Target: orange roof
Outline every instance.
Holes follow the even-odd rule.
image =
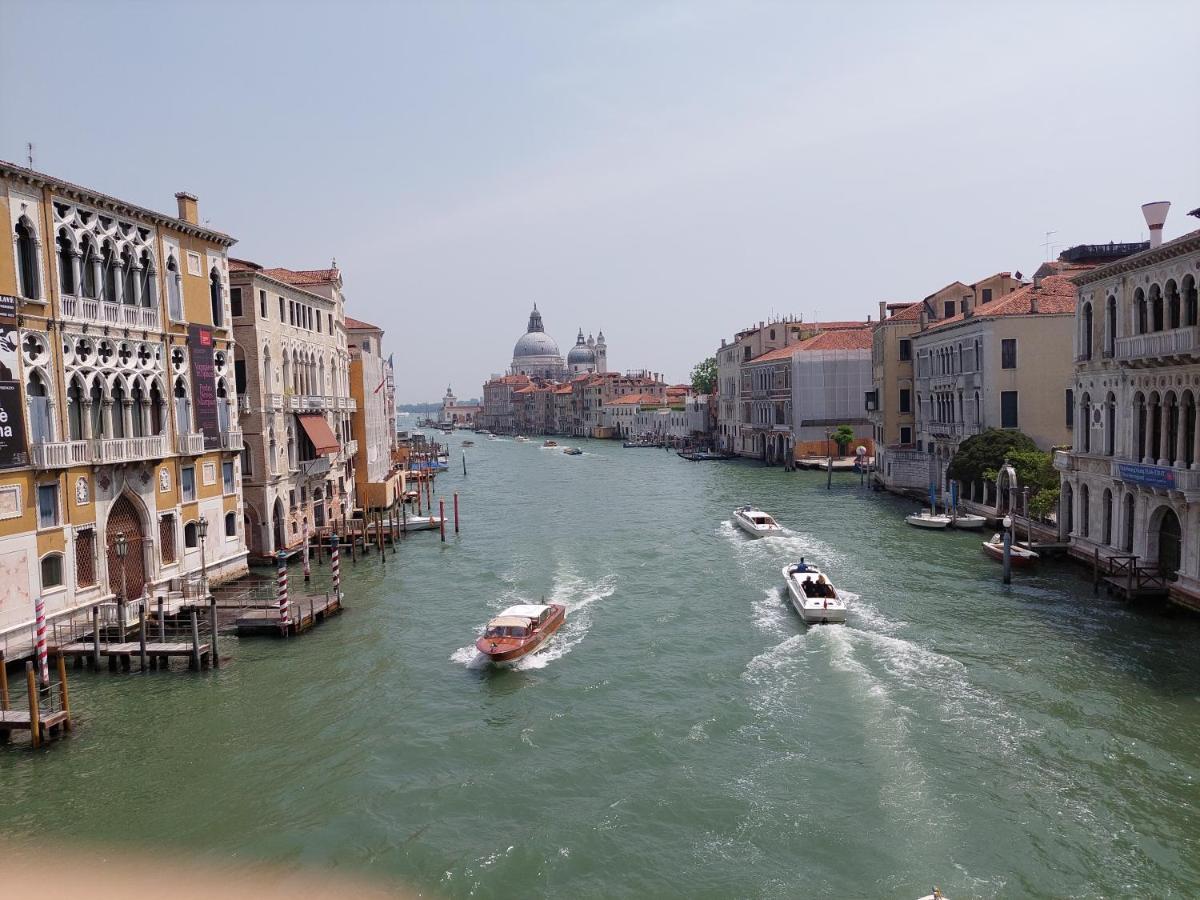
[[[775,349],[762,354],[747,362],[751,363],[768,362],[781,360],[790,357],[797,348],[798,344],[793,344],[788,346]]]
[[[347,316],[345,320],[346,329],[365,330],[382,330],[370,323]]]
[[[650,394],[640,393],[634,393],[625,395],[611,401],[609,405],[649,405],[660,406],[664,403],[663,399]]]
[[[568,384],[566,385],[562,385],[555,389],[555,394],[568,394],[572,393],[572,387]]]
[[[1074,314],[1077,294],[1075,285],[1067,278],[1061,275],[1047,275],[1036,285],[1030,284],[976,309],[972,318],[981,319],[1013,315],[1050,314]],[[929,325],[929,330],[961,322],[966,318],[960,313]],[[1037,313],[1032,312],[1032,301],[1035,297],[1038,303]]]
[[[888,322],[897,321],[918,321],[920,316],[920,311],[923,301],[918,301],[910,304],[894,314],[890,316],[884,321]]]
[[[335,268],[312,270],[292,270],[281,267],[264,269],[264,274],[283,282],[295,285],[312,285],[332,282],[337,280],[339,276],[339,270]]]
[[[871,349],[873,340],[873,329],[869,327],[862,327],[852,330],[841,330],[824,332],[802,342],[791,349],[802,351]]]

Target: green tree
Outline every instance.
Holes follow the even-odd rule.
[[[1017,475],[1019,489],[1029,489],[1029,510],[1032,515],[1043,518],[1056,507],[1059,498],[1061,481],[1058,471],[1053,467],[1053,454],[1035,449],[1015,452],[1008,458]]]
[[[848,447],[855,439],[855,433],[853,428],[848,425],[840,425],[833,434],[833,439],[838,447],[839,455],[843,456],[847,455]]]
[[[993,479],[1007,457],[1010,461],[1015,454],[1030,451],[1037,452],[1037,446],[1030,437],[1018,431],[992,428],[972,436],[962,442],[951,462],[948,471],[949,477],[958,481],[965,487],[980,481]]]
[[[693,391],[699,394],[711,395],[717,390],[717,365],[715,357],[709,357],[696,365],[691,372],[691,383]]]

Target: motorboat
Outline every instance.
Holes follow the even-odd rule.
[[[910,525],[917,527],[929,529],[946,529],[951,523],[951,516],[937,512],[932,509],[926,508],[918,512],[906,516],[905,521]]]
[[[401,527],[403,531],[411,531],[430,530],[440,528],[442,523],[442,517],[434,515],[425,516],[421,515],[408,515],[402,518]]]
[[[556,447],[558,446],[557,442],[551,439],[548,439],[543,442],[542,446],[548,448]]]
[[[527,442],[531,439],[523,435],[518,435],[514,438],[516,442]]]
[[[474,447],[474,441],[469,439],[462,441],[461,446],[464,447]]]
[[[493,663],[506,663],[515,661],[539,649],[565,622],[566,606],[559,604],[524,604],[508,608],[489,621],[483,634],[476,640],[476,649]]]
[[[1033,566],[1039,558],[1038,553],[1030,548],[1013,541],[1010,547],[1010,564],[1015,567],[1027,568]],[[985,554],[996,561],[1003,562],[1003,537],[1001,533],[995,533],[990,540],[982,542],[982,549]]]
[[[568,455],[575,456],[582,455],[583,453],[582,449],[575,447],[567,447],[563,449],[563,454]]]
[[[959,529],[963,529],[976,530],[981,529],[986,525],[987,519],[983,516],[967,513],[961,513],[955,512],[951,514],[951,527]]]
[[[753,537],[761,537],[781,534],[783,530],[773,517],[763,511],[750,506],[744,506],[735,510],[733,514],[734,523]]]
[[[494,441],[499,440],[498,436],[494,434],[489,434],[488,436],[488,440],[490,441]]]
[[[806,624],[844,623],[846,619],[846,605],[824,573],[816,567],[806,563],[803,556],[799,562],[783,567],[781,571],[785,579],[792,604]]]

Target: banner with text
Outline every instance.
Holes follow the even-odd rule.
[[[221,443],[215,377],[213,331],[209,326],[189,325],[188,342],[196,426],[204,435],[205,450],[219,449]]]
[[[11,296],[0,294],[0,468],[10,468],[30,465],[24,426],[24,398],[20,380],[18,354],[19,333],[16,324],[17,299]]]

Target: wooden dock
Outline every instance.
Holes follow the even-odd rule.
[[[144,646],[144,654],[151,668],[158,668],[159,664],[166,666],[171,658],[188,658],[191,662],[190,668],[206,668],[211,664],[212,652],[210,643],[165,642],[149,641]],[[139,659],[143,656],[143,648],[140,642],[99,643],[99,656],[109,659],[109,669],[115,671],[118,667],[130,672],[134,657]],[[51,653],[78,660],[93,659],[98,650],[94,643],[76,642],[59,647],[50,647]]]
[[[300,596],[289,603],[289,620],[286,632],[289,636],[303,633],[342,611],[343,607],[338,598],[329,593],[322,595]],[[234,621],[238,636],[284,636],[284,630],[280,624],[279,606],[267,606],[243,609]]]

